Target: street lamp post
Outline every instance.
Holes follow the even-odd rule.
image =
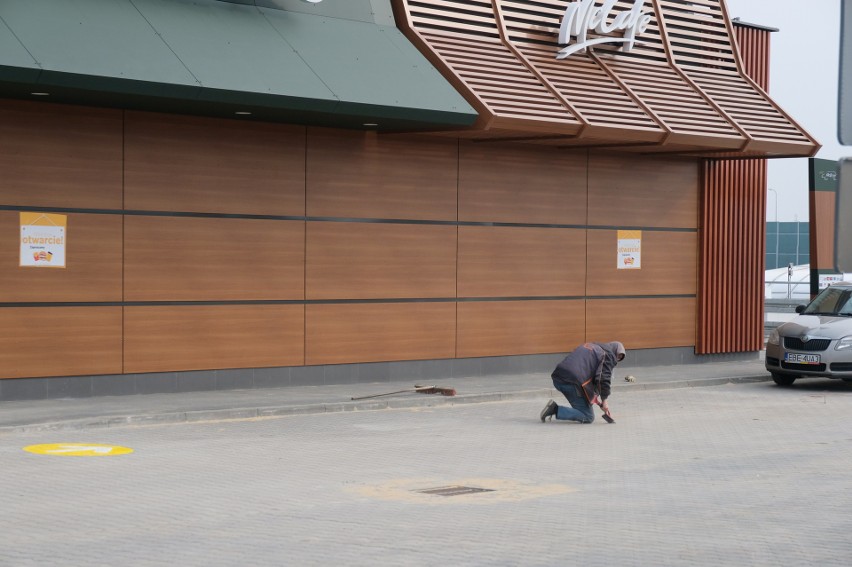
[[[776,268],[780,266],[779,255],[779,234],[778,211],[778,196],[776,190],[768,187],[768,191],[775,194],[775,213],[776,235],[775,257],[776,261],[775,266]]]

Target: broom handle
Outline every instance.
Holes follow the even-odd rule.
[[[423,390],[436,389],[436,386],[429,386],[415,385],[414,389],[409,389],[391,392],[385,393],[366,396],[356,397],[352,397],[351,400],[358,400],[374,398],[402,393],[413,392],[417,392]]]
[[[408,390],[403,390],[392,392],[385,393],[366,396],[356,397],[352,397],[351,400],[359,400],[379,397],[409,392],[415,391],[417,390],[413,390],[407,389]]]

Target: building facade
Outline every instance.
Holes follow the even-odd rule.
[[[596,2],[484,0],[461,2],[366,0],[335,1],[99,0],[19,0],[0,7],[0,172],[0,399],[12,399],[416,379],[508,372],[548,371],[560,354],[585,341],[621,340],[641,363],[755,354],[762,340],[765,158],[814,155],[819,144],[774,103],[750,74],[736,42],[755,35],[762,50],[768,46],[768,30],[733,24],[722,0]],[[65,235],[56,252],[24,240],[26,231]],[[60,256],[64,267],[48,267],[44,253]],[[769,54],[752,49],[761,69]]]

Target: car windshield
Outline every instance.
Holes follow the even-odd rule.
[[[803,314],[818,315],[852,316],[852,289],[829,287],[819,293],[815,299],[804,309]]]

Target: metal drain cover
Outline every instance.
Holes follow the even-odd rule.
[[[479,493],[488,492],[492,492],[495,490],[475,487],[461,486],[447,486],[443,487],[440,487],[416,490],[412,491],[424,494],[446,496],[454,496]]]

